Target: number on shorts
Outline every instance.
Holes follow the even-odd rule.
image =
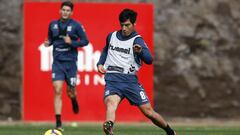
[[[142,91],[141,90],[140,95],[143,100],[146,99],[145,93]]]
[[[75,86],[76,82],[76,78],[75,77],[71,77],[73,78],[70,78],[70,84],[73,86]]]

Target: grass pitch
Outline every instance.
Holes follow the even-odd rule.
[[[174,128],[178,133],[180,135],[240,135],[240,125],[238,126],[185,126],[175,126]],[[20,123],[16,124],[1,124],[0,127],[0,135],[44,135],[44,132],[53,127],[53,125],[49,124],[33,124]],[[164,131],[150,124],[116,124],[115,127],[114,131],[115,135],[165,135]],[[102,131],[102,125],[99,123],[95,124],[91,124],[87,123],[89,124],[80,124],[72,126],[69,124],[65,126],[64,125],[64,130],[63,135],[105,135]]]

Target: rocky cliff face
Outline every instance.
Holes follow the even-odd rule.
[[[22,88],[21,80],[22,74],[21,68],[22,64],[22,46],[23,48],[22,41],[22,6],[21,8],[22,2],[14,0],[4,1],[1,0],[0,11],[0,32],[1,30],[0,37],[0,93],[0,120],[11,119],[11,118],[18,119],[20,118],[21,112],[20,105],[21,107],[21,101],[20,97]]]
[[[239,118],[240,106],[240,64],[239,60],[240,56],[238,50],[240,53],[240,9],[240,1],[236,0],[220,0],[216,1],[212,0],[119,0],[122,2],[145,2],[154,4],[154,21],[155,25],[154,34],[155,58],[154,67],[154,97],[155,109],[165,116],[178,117],[205,117],[228,118]],[[1,46],[0,53],[0,120],[11,119],[9,118],[20,119],[21,113],[21,100],[22,58],[23,38],[22,23],[23,19],[22,12],[22,1],[9,0],[0,5],[0,23],[1,21],[0,30],[1,30],[0,37]],[[97,0],[94,2],[114,2],[114,0]],[[48,1],[46,0],[26,0],[29,1]],[[91,0],[81,0],[81,2],[86,2]],[[48,0],[52,2],[58,0]],[[79,0],[72,0],[76,2]]]
[[[240,110],[240,100],[239,75],[240,71],[239,60],[240,56],[238,52],[240,49],[239,41],[240,33],[240,12],[239,7],[240,1],[234,0],[229,1],[225,0],[214,1],[212,0],[193,0],[189,1],[179,0],[170,0],[166,1],[157,1],[155,11],[155,92],[155,96],[160,98],[155,98],[156,109],[167,115],[176,116],[199,117],[237,117],[237,114]]]

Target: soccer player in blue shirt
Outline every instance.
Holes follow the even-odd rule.
[[[73,11],[73,7],[74,7],[73,3],[69,1],[64,1],[61,5],[60,11],[61,19],[52,21],[49,25],[48,32],[48,39],[43,43],[47,47],[53,44],[53,55],[52,74],[52,78],[54,90],[54,106],[56,121],[56,129],[62,130],[61,112],[62,110],[62,89],[65,81],[67,85],[67,91],[68,95],[71,100],[72,104],[73,112],[77,114],[79,112],[79,108],[76,96],[76,91],[75,87],[76,87],[77,63],[77,57],[78,53],[77,48],[86,46],[89,42],[85,33],[84,29],[80,23],[70,18],[72,17]]]
[[[147,64],[152,64],[153,59],[147,46],[143,39],[135,30],[135,24],[137,16],[136,12],[130,9],[124,9],[119,16],[119,21],[121,26],[121,30],[110,33],[107,37],[106,41],[106,45],[103,49],[99,60],[97,64],[98,71],[103,74],[105,74],[105,79],[106,83],[105,88],[104,102],[106,107],[106,120],[103,125],[103,129],[106,135],[113,135],[113,127],[115,120],[116,111],[121,101],[125,98],[133,105],[137,106],[143,114],[153,122],[157,126],[165,130],[168,135],[177,135],[177,133],[172,129],[170,127],[160,114],[154,111],[149,102],[149,100],[142,85],[139,83],[136,74],[141,67],[142,61]]]

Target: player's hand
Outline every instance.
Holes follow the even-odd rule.
[[[141,53],[142,49],[141,45],[137,44],[133,45],[133,51],[136,53]]]
[[[45,39],[44,43],[43,43],[45,47],[49,47],[50,45],[50,43],[48,39]]]
[[[106,71],[103,66],[104,65],[98,65],[97,69],[98,67],[98,72],[102,74],[105,74],[106,72]]]
[[[67,44],[71,45],[72,43],[72,41],[68,34],[62,38],[64,39],[64,40],[66,44]]]

